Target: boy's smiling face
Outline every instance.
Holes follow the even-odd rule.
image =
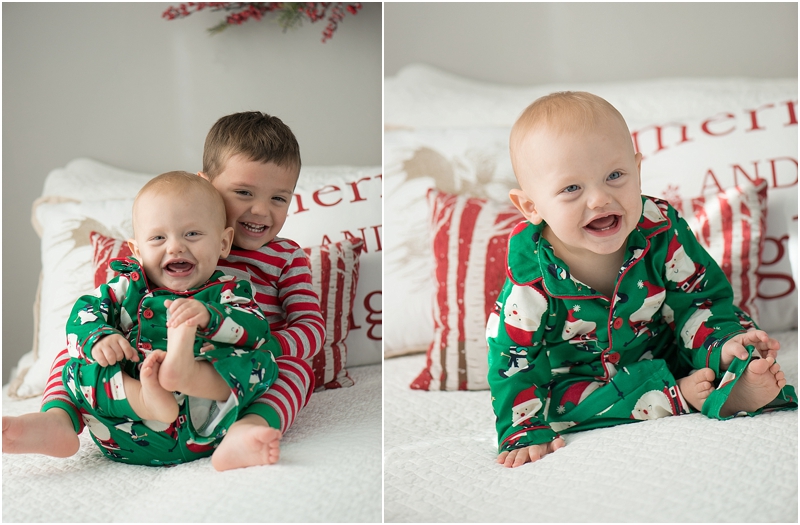
[[[535,224],[546,221],[544,235],[555,247],[577,256],[593,254],[604,255],[617,254],[625,246],[628,236],[636,226],[642,213],[640,176],[641,154],[634,154],[627,128],[615,119],[608,117],[602,119],[590,129],[552,133],[545,125],[530,131],[521,144],[521,151],[517,152],[521,190],[511,190],[510,198],[528,220]]]
[[[266,163],[249,160],[238,154],[228,159],[224,170],[211,181],[222,196],[226,206],[227,226],[234,228],[234,245],[242,249],[257,250],[272,240],[277,236],[285,222],[298,176],[296,168],[279,166],[271,162]]]

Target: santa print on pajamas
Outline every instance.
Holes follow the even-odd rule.
[[[685,220],[665,201],[643,196],[643,213],[637,228],[628,236],[626,258],[618,275],[613,299],[574,279],[542,234],[544,224],[520,223],[509,236],[506,282],[487,324],[489,379],[500,452],[551,442],[560,434],[686,413],[691,410],[676,387],[676,378],[684,377],[694,369],[712,368],[720,385],[704,403],[702,413],[720,420],[719,410],[749,361],[734,360],[726,373],[719,370],[721,347],[730,337],[756,326],[750,317],[733,305],[733,291],[721,269],[698,242]],[[771,410],[797,408],[795,389],[787,384],[773,402],[749,415]]]
[[[273,337],[280,345],[283,355],[276,357],[278,377],[269,389],[249,406],[245,413],[257,414],[284,433],[290,428],[298,413],[307,404],[313,390],[314,380],[312,369],[301,357],[311,357],[321,349],[325,331],[318,298],[312,289],[310,264],[302,249],[293,241],[277,238],[257,251],[241,250],[234,248],[228,260],[220,260],[218,269],[250,280],[255,293],[255,300],[267,317]],[[82,431],[83,421],[67,393],[62,380],[62,371],[69,357],[66,348],[54,360],[49,380],[43,396],[42,411],[55,406],[64,409],[72,418],[78,432]]]

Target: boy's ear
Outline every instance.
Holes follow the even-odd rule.
[[[231,227],[227,227],[223,232],[222,236],[221,247],[221,253],[220,258],[226,258],[229,254],[232,247],[232,243],[234,235],[234,229]]]
[[[132,238],[127,240],[127,244],[133,255],[137,260],[141,261],[141,259],[136,241]]]
[[[542,218],[538,213],[534,202],[520,189],[514,189],[509,190],[509,198],[516,208],[521,212],[523,216],[533,224],[538,224],[542,222]]]
[[[210,183],[210,180],[208,176],[204,173],[202,171],[198,171],[197,174],[199,176],[209,181]]]

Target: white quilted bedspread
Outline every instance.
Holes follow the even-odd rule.
[[[349,368],[356,383],[354,387],[316,393],[282,441],[281,460],[276,465],[235,470],[219,473],[213,470],[209,458],[170,468],[122,465],[105,459],[84,431],[80,453],[70,459],[58,459],[37,455],[29,456],[3,455],[2,475],[3,497],[2,522],[377,522],[381,519],[381,365]],[[4,388],[3,415],[16,415],[38,410],[39,400],[14,401],[6,397]]]
[[[384,516],[386,522],[798,522],[798,411],[768,413],[757,417],[718,421],[695,414],[565,435],[567,446],[535,463],[509,470],[495,463],[496,439],[489,392],[426,392],[409,390],[408,385],[425,365],[423,354],[385,360],[385,461]],[[790,383],[797,387],[798,338],[797,332],[774,334],[783,344],[779,361]]]

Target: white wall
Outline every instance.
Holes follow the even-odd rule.
[[[4,3],[2,7],[3,79],[3,332],[2,345],[4,385],[17,359],[31,348],[33,326],[31,313],[41,265],[38,239],[30,223],[31,204],[40,193],[47,173],[77,157],[89,157],[121,168],[154,174],[174,169],[200,170],[203,142],[208,129],[221,116],[238,111],[259,110],[280,116],[297,135],[304,165],[379,165],[381,161],[381,4],[368,2],[356,16],[347,15],[331,41],[320,43],[325,21],[283,33],[272,19],[248,23],[209,37],[205,30],[223,18],[223,14],[203,12],[181,20],[167,21],[160,16],[170,3]]]
[[[578,82],[618,81],[676,76],[689,77],[745,76],[750,77],[796,77],[798,58],[798,3],[565,3],[385,3],[385,75],[390,76],[409,63],[422,62],[477,80],[522,85],[567,81]]]

